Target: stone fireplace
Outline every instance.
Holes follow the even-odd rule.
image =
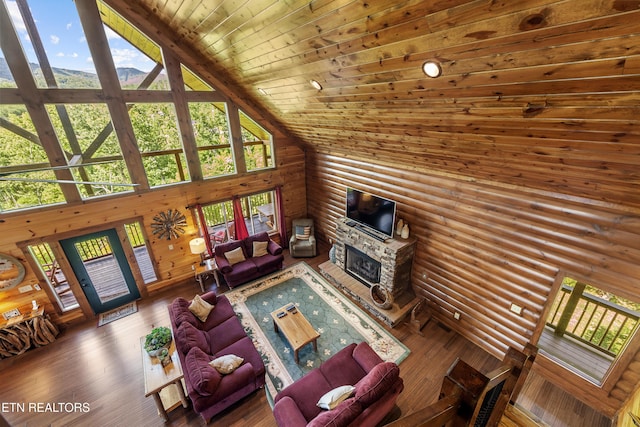
[[[357,301],[373,314],[391,326],[395,326],[411,309],[417,300],[411,286],[411,270],[416,241],[413,239],[389,238],[385,240],[374,237],[370,233],[348,225],[348,220],[344,218],[337,220],[335,249],[336,259],[335,264],[328,262],[320,265],[320,269],[325,277]],[[374,285],[378,285],[390,294],[394,302],[392,308],[388,310],[382,309],[373,304],[370,294],[370,287]]]

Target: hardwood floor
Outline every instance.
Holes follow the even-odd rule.
[[[98,328],[96,319],[68,328],[49,346],[33,349],[21,355],[0,361],[0,413],[11,426],[163,426],[163,422],[157,414],[155,404],[151,397],[145,399],[138,337],[145,335],[155,325],[169,325],[167,306],[177,295],[188,298],[200,292],[198,284],[190,280],[139,301],[137,313]],[[424,337],[412,333],[403,324],[395,328],[391,332],[411,349],[411,354],[399,365],[406,387],[397,402],[405,415],[436,401],[444,373],[457,356],[486,373],[497,366],[499,361],[455,333],[444,329],[432,320],[423,329]],[[578,402],[563,394],[548,383],[527,385],[524,406],[552,426],[609,426],[607,420]],[[259,390],[213,419],[209,425],[230,426],[259,426],[270,427],[276,425],[263,390]],[[206,423],[189,408],[180,407],[169,413],[169,426],[202,426]],[[327,259],[324,255],[305,261],[315,268]],[[80,404],[82,411],[67,411],[71,404]],[[298,261],[287,256],[284,264],[290,265]]]

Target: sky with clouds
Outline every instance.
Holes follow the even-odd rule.
[[[52,67],[91,72],[96,72],[73,0],[27,0],[39,34]],[[154,64],[149,59],[111,30],[105,27],[107,37],[116,67],[132,67],[144,71],[150,71]],[[38,63],[34,50],[15,1],[11,0],[5,0],[13,22],[19,34],[20,40],[30,63]]]

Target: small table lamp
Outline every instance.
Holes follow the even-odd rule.
[[[199,254],[201,258],[201,260],[200,265],[204,265],[204,254],[207,250],[205,242],[206,241],[202,238],[194,238],[189,242],[191,254]]]

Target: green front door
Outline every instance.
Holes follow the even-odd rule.
[[[111,229],[59,241],[94,312],[99,314],[138,299],[140,295],[128,262],[115,229]]]

